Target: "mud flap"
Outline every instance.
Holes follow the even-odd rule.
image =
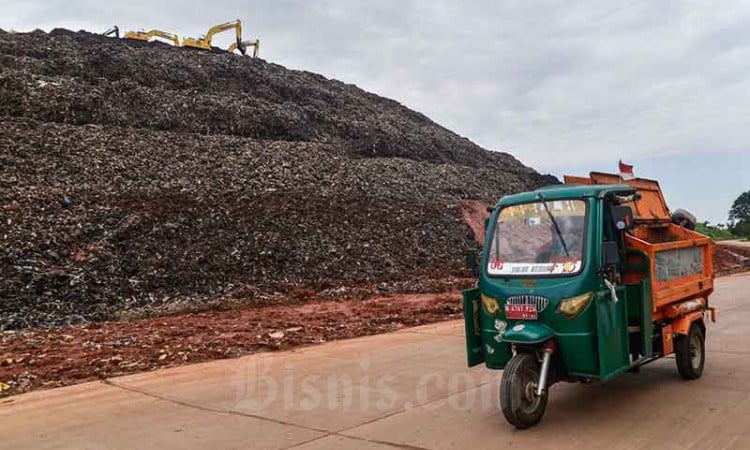
[[[673,320],[670,324],[672,329],[674,333],[681,335],[687,336],[689,332],[691,326],[694,321],[699,321],[703,320],[704,311],[700,310],[701,311],[695,311],[686,315],[677,318]]]
[[[467,357],[467,363],[469,367],[475,366],[485,361],[485,356],[483,350],[479,321],[480,307],[480,294],[479,289],[474,289],[463,291],[463,305],[465,325],[465,334]]]
[[[505,331],[503,335],[503,340],[508,343],[528,345],[533,345],[540,344],[554,338],[554,331],[546,325],[535,322],[519,322],[514,325]]]

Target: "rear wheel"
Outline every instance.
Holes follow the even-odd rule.
[[[543,417],[547,402],[547,390],[540,396],[536,396],[536,389],[540,376],[540,366],[536,358],[531,354],[519,353],[512,357],[506,366],[502,378],[500,388],[500,403],[503,414],[508,422],[520,429],[528,428],[537,424]]]
[[[699,378],[702,374],[705,362],[705,338],[703,330],[698,322],[693,322],[687,336],[680,336],[675,339],[675,349],[676,361],[679,374],[685,379],[691,380]]]

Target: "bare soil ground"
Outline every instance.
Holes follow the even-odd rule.
[[[742,272],[750,270],[750,247],[746,246],[730,244],[718,242],[715,249],[714,262],[715,271],[719,275],[725,275]]]
[[[486,202],[474,200],[475,201],[470,200],[461,202],[461,210],[463,218],[472,231],[475,238],[476,243],[481,246],[483,245],[486,228],[485,222],[489,216],[488,208],[490,205]]]
[[[460,293],[455,290],[447,293],[379,296],[364,300],[352,299],[337,301],[310,300],[302,304],[276,305],[183,314],[149,319],[103,322],[85,325],[9,331],[0,334],[0,381],[8,386],[0,396],[22,393],[41,388],[50,388],[97,379],[267,351],[272,351],[342,339],[388,332],[407,327],[459,318],[461,314]],[[471,286],[471,279],[455,279],[454,289]]]

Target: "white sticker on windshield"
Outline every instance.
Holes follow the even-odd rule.
[[[489,275],[523,275],[556,274],[565,274],[578,272],[582,265],[581,260],[575,261],[566,261],[562,263],[503,263],[499,261],[493,261],[489,264],[488,271]]]

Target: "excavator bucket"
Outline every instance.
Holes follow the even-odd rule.
[[[113,35],[118,38],[120,37],[119,28],[116,24],[114,26],[102,33],[102,35],[106,36],[110,36]]]
[[[235,51],[235,50],[239,50],[242,55],[247,55],[247,47],[253,47],[253,52],[252,57],[255,58],[258,56],[260,44],[259,40],[255,40],[247,41],[243,41],[239,43],[232,43],[226,50],[231,53]]]

